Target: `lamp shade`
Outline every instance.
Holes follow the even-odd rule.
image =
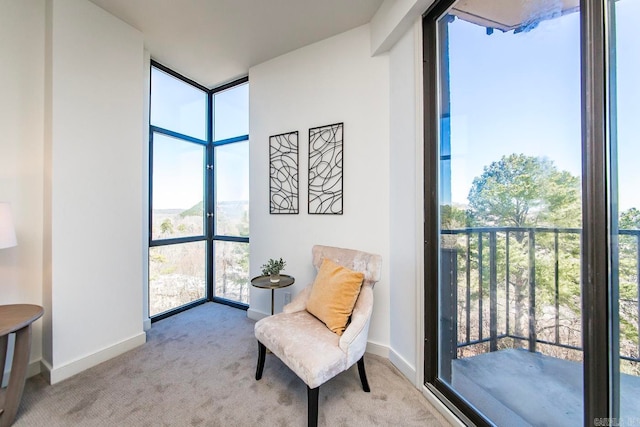
[[[10,204],[5,202],[0,202],[0,249],[12,247],[17,245],[17,241],[14,227],[10,208]]]

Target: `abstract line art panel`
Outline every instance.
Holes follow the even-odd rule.
[[[309,214],[343,214],[343,123],[330,125],[309,129],[309,169],[308,210]]]
[[[270,136],[269,141],[270,177],[270,214],[299,214],[298,169],[298,131],[278,135]]]

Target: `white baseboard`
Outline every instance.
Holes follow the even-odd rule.
[[[257,321],[269,316],[269,314],[254,310],[250,308],[247,311],[247,317],[250,319]]]
[[[392,349],[389,349],[389,361],[409,380],[412,384],[416,384],[416,370],[414,366],[413,366],[401,356]]]
[[[29,378],[39,374],[41,371],[41,360],[40,360],[30,362],[27,368],[27,378]],[[7,387],[9,379],[10,373],[10,368],[4,371],[2,384],[0,386],[1,388]]]
[[[43,368],[43,374],[50,384],[54,384],[71,377],[85,370],[142,345],[146,342],[146,333],[142,332],[134,336],[109,347],[105,348],[87,356],[61,366],[52,367],[51,364],[42,359],[41,365]]]
[[[367,344],[366,348],[366,352],[372,354],[389,359],[389,348],[386,346],[368,341]]]

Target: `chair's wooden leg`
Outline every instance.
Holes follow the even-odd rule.
[[[312,389],[307,386],[308,394],[308,427],[317,427],[318,419],[318,409],[319,391],[319,387]]]
[[[364,361],[364,356],[357,362],[359,374],[361,381],[363,389],[366,392],[370,392],[370,388],[367,380]]]
[[[259,352],[258,353],[258,361],[257,365],[256,376],[255,375],[256,380],[260,380],[262,376],[265,361],[266,349],[265,345],[264,345],[258,341]]]

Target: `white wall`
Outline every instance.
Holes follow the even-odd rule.
[[[18,243],[17,247],[0,250],[0,304],[15,304],[22,303],[42,305],[42,290],[43,176],[44,94],[44,51],[45,47],[44,14],[44,0],[22,1],[0,0],[0,201],[11,202]],[[42,319],[33,324],[30,372],[37,371],[42,354]]]
[[[418,116],[422,99],[419,81],[422,77],[419,50],[421,43],[416,38],[416,32],[412,26],[394,46],[389,53],[390,69],[390,227],[390,273],[394,279],[391,291],[391,345],[390,360],[411,380],[416,379],[416,368],[418,364],[418,334],[423,330],[419,327],[422,321],[421,300],[421,267],[423,263],[421,246],[423,239],[422,214],[423,201],[422,150],[422,133],[419,128],[422,122]]]
[[[395,46],[404,35],[409,31],[413,32],[412,28],[416,20],[420,18],[434,2],[436,0],[384,0],[371,21],[371,46],[373,54],[377,54],[388,51]]]
[[[285,272],[296,277],[296,285],[286,290],[295,294],[314,280],[315,272],[311,263],[311,248],[315,243],[357,249],[380,254],[383,258],[382,280],[374,287],[375,304],[369,336],[370,343],[389,348],[389,294],[391,285],[389,271],[389,68],[387,55],[371,58],[369,26],[366,25],[303,48],[251,68],[249,73],[250,95],[250,154],[251,246],[250,265],[252,276],[260,274],[260,266],[269,258],[283,257],[287,262]],[[308,128],[344,121],[344,215],[308,215],[307,210]],[[299,130],[300,213],[296,215],[269,215],[269,166],[268,147],[269,135]],[[249,316],[257,317],[270,311],[270,292],[251,288]],[[276,291],[276,312],[282,310],[284,291]]]
[[[49,31],[47,65],[45,152],[45,302],[51,337],[45,340],[45,364],[52,384],[144,342],[143,321],[143,219],[145,211],[142,170],[147,158],[143,156],[144,110],[143,88],[145,83],[143,40],[141,33],[87,1],[69,0],[51,0],[48,5],[47,27]]]
[[[54,0],[0,0],[0,130],[0,199],[12,202],[20,246],[0,251],[0,303],[30,303],[46,305],[46,318],[35,323],[31,359],[37,362],[44,352],[45,364],[55,382],[142,342],[144,272],[146,168],[143,95],[147,76],[140,33],[86,1]],[[390,349],[390,358],[410,379],[418,363],[417,335],[420,321],[420,258],[421,164],[417,116],[421,95],[416,93],[420,67],[413,27],[388,54],[372,58],[368,25],[258,65],[250,70],[251,121],[251,274],[258,275],[260,265],[269,257],[283,256],[288,262],[287,272],[297,277],[297,284],[287,290],[295,294],[313,280],[314,272],[310,262],[310,248],[315,243],[356,248],[383,255],[383,278],[375,288],[376,304],[369,340]],[[308,128],[343,121],[345,125],[345,214],[341,216],[307,215]],[[268,215],[268,136],[292,130],[300,131],[300,215]],[[250,313],[258,316],[270,310],[270,293],[252,288]],[[283,291],[276,294],[276,312],[282,308]],[[45,27],[45,4],[50,13]]]

